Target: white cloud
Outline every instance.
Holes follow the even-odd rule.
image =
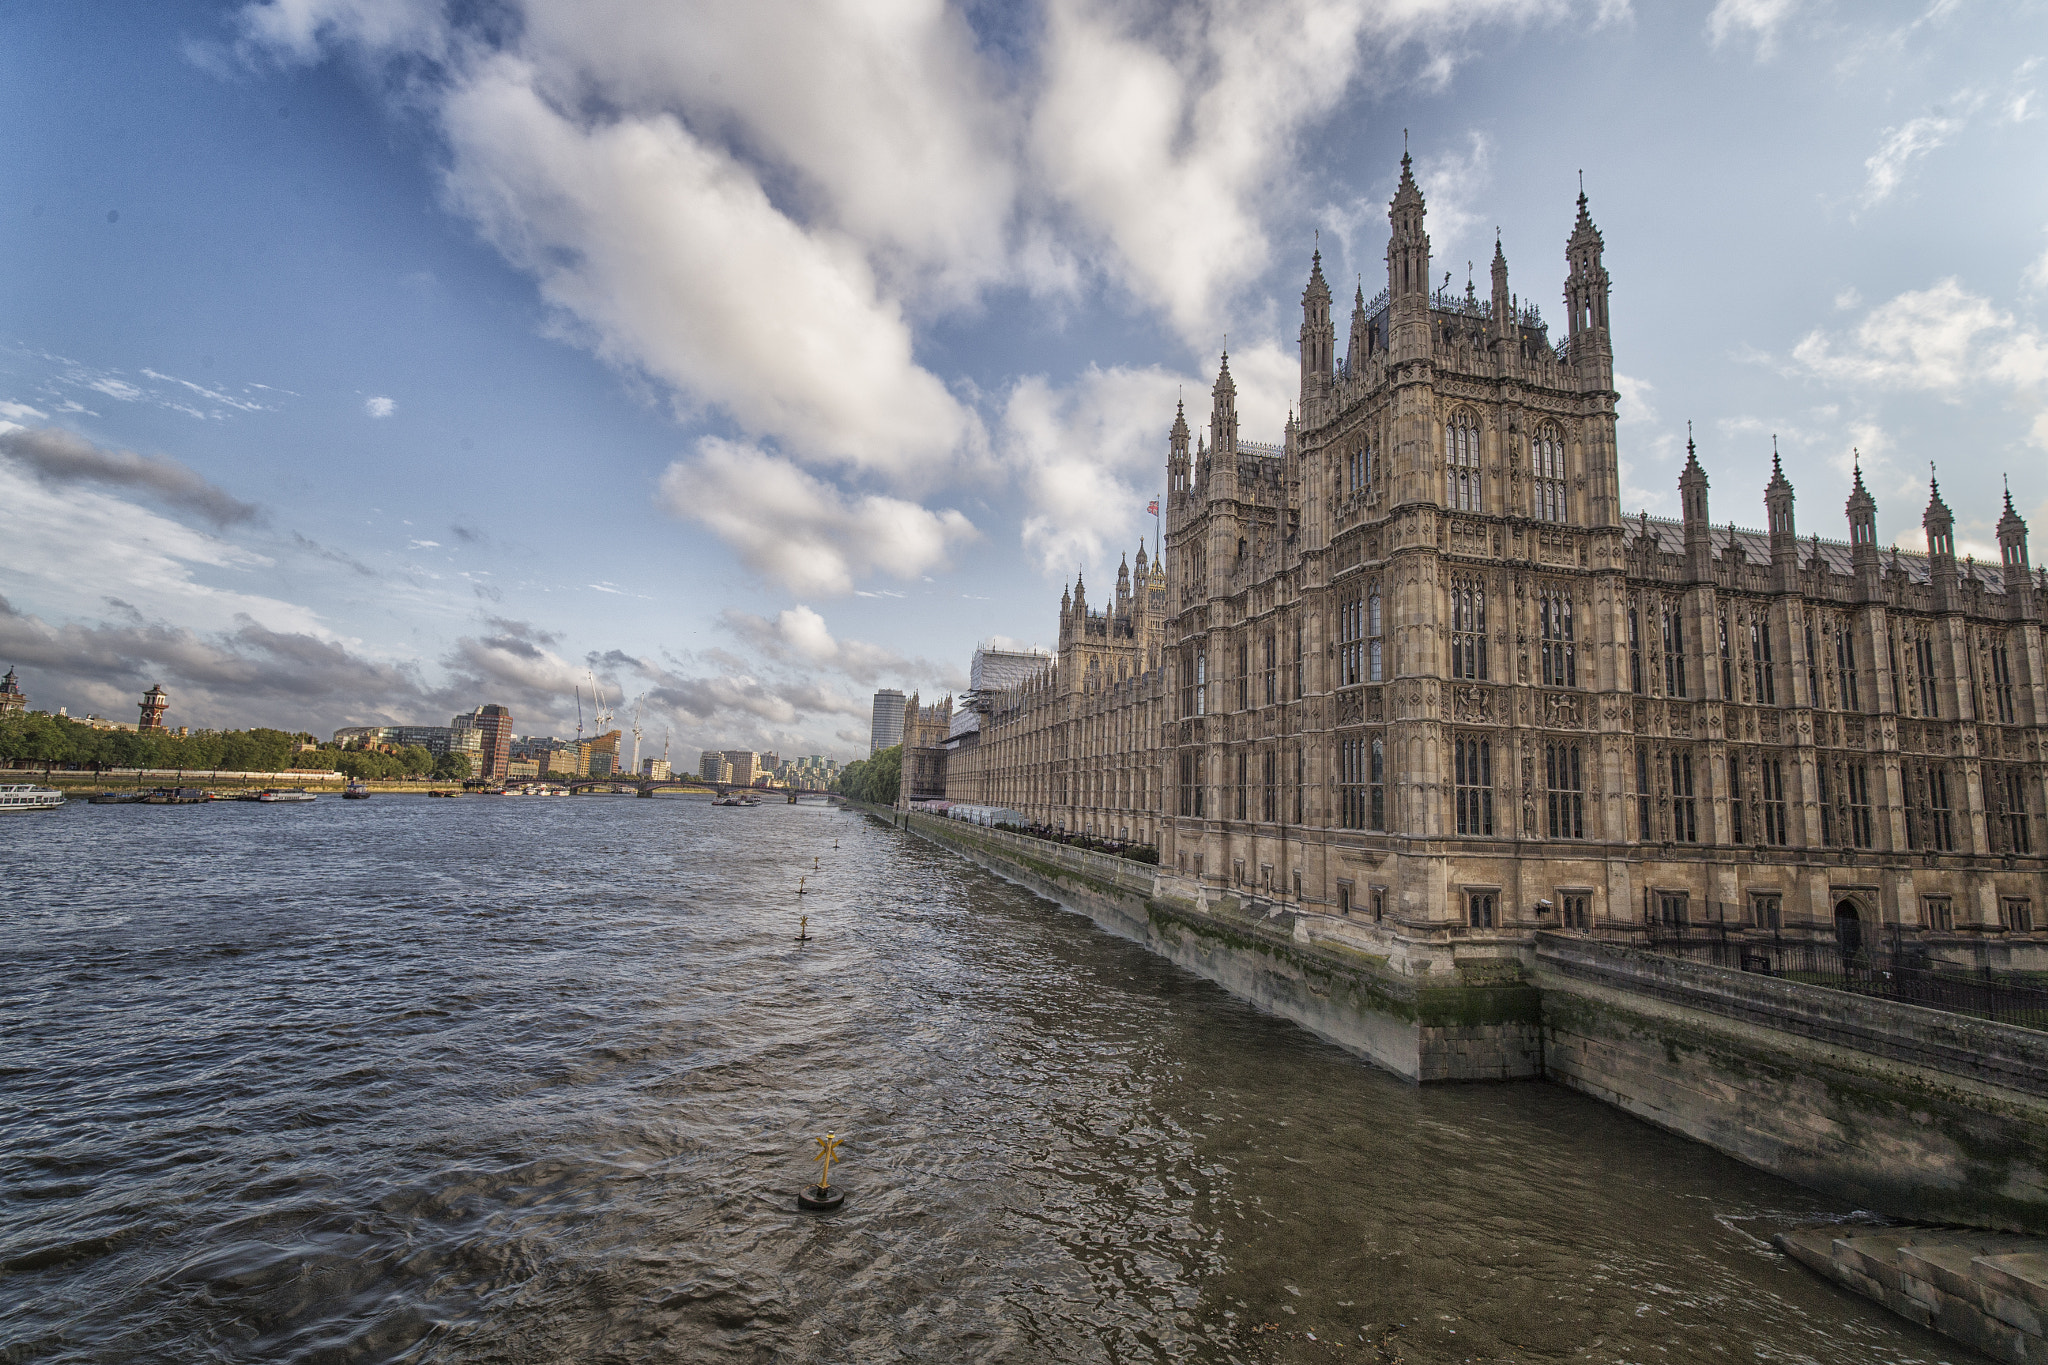
[[[729,629],[772,659],[837,670],[863,686],[886,678],[912,686],[935,679],[949,686],[964,685],[964,680],[955,681],[950,675],[958,673],[923,659],[912,660],[882,646],[851,639],[836,639],[821,614],[808,606],[801,604],[780,612],[773,620],[735,610],[724,611],[719,619]]]
[[[2044,249],[2043,253],[2030,264],[2023,273],[2022,282],[2024,288],[2030,291],[2048,291],[2048,249]]]
[[[1887,198],[1900,186],[1911,162],[1942,146],[1964,126],[1965,120],[1957,117],[1929,115],[1912,119],[1898,127],[1885,130],[1879,149],[1865,161],[1867,177],[1861,201],[1865,207],[1873,206]]]
[[[735,550],[749,567],[786,585],[795,592],[841,594],[852,590],[855,578],[876,571],[907,579],[946,562],[952,548],[978,535],[970,520],[956,510],[933,512],[911,502],[879,495],[847,495],[786,461],[753,447],[709,436],[699,442],[695,460],[672,463],[661,479],[660,497],[668,512],[705,525]]]
[[[366,399],[364,406],[367,414],[374,419],[388,418],[394,415],[396,408],[395,399],[383,396],[373,396]]]
[[[272,568],[268,558],[80,482],[50,484],[10,461],[0,461],[0,543],[8,547],[5,577],[10,586],[32,584],[39,609],[83,617],[98,614],[109,596],[131,602],[148,616],[202,631],[235,629],[238,619],[247,618],[269,630],[334,638],[315,613],[295,603],[244,590],[234,580]],[[94,547],[90,555],[76,553],[80,544]]]
[[[1894,392],[1921,392],[1953,400],[1980,383],[2002,389],[2032,417],[2031,437],[2036,444],[2048,449],[2048,336],[1948,278],[1927,289],[1903,293],[1873,308],[1846,337],[1833,337],[1816,328],[1791,351],[1795,365],[1811,375],[1836,382]]]
[[[1101,370],[1092,367],[1070,387],[1058,390],[1041,377],[1027,377],[1012,388],[1003,411],[999,448],[1019,479],[1028,506],[1023,525],[1023,542],[1044,571],[1067,578],[1077,566],[1098,563],[1118,545],[1132,545],[1150,531],[1152,519],[1142,511],[1151,498],[1164,496],[1164,472],[1176,390],[1183,387],[1205,399],[1207,387],[1158,368]],[[1191,428],[1206,425],[1208,404],[1199,400],[1188,415]]]
[[[913,359],[911,334],[898,306],[883,295],[856,242],[826,228],[805,228],[776,210],[756,178],[734,158],[703,142],[668,113],[577,121],[546,99],[529,64],[501,57],[488,60],[447,98],[440,115],[454,155],[446,183],[450,197],[508,259],[537,278],[543,295],[608,361],[658,377],[695,401],[716,402],[746,426],[807,460],[840,462],[918,483],[979,435],[975,417]]]
[[[1774,51],[1777,32],[1798,7],[1798,0],[1719,0],[1708,19],[1708,30],[1712,43],[1718,47],[1737,35],[1753,37],[1756,41],[1758,60],[1768,60]]]

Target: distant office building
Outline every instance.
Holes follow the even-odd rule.
[[[782,762],[778,754],[770,751],[758,754],[757,769],[762,775],[773,776],[779,776]]]
[[[15,671],[11,667],[0,683],[0,715],[26,711],[28,700],[19,687]]]
[[[162,718],[168,706],[168,695],[160,685],[154,685],[143,697],[140,703],[139,731],[163,731],[164,727]]]
[[[478,723],[474,728],[479,732],[481,762],[478,776],[487,779],[497,779],[504,773],[509,756],[509,746],[512,735],[513,717],[508,708],[497,704],[487,704],[475,715]]]
[[[668,760],[659,758],[647,758],[642,760],[640,775],[646,779],[658,781],[669,780],[671,776],[671,766]]]
[[[706,782],[718,783],[725,780],[723,774],[725,767],[722,751],[704,750],[700,758],[699,777]]]
[[[904,711],[906,703],[905,695],[897,689],[883,689],[876,692],[873,699],[871,727],[871,755],[900,743],[903,736]]]
[[[501,780],[511,781],[530,779],[536,779],[541,775],[539,762],[531,758],[507,758]]]
[[[761,775],[757,754],[752,751],[731,750],[723,752],[723,757],[730,770],[730,775],[726,780],[737,785],[752,786]]]
[[[622,735],[619,730],[615,729],[588,741],[587,771],[589,776],[613,776],[621,771],[619,752]]]

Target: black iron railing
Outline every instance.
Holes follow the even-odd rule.
[[[2042,1030],[2048,1030],[2048,988],[1932,961],[1925,949],[1893,928],[1871,939],[1846,944],[1825,938],[1796,938],[1729,930],[1715,925],[1681,927],[1652,925],[1647,946],[1654,952],[1718,966]]]

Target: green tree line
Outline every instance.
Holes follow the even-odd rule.
[[[867,760],[857,761],[841,769],[834,789],[849,798],[881,805],[894,805],[900,791],[902,748],[898,745],[880,751]]]
[[[393,755],[324,745],[316,751],[298,752],[298,746],[311,737],[267,728],[238,731],[198,731],[181,738],[170,733],[95,729],[64,717],[24,712],[0,717],[0,759],[55,768],[140,768],[269,772],[288,770],[334,770],[365,781],[424,775],[461,780],[472,775],[468,754],[434,755],[423,747],[411,746]]]

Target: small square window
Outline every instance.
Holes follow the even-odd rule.
[[[1337,893],[1338,907],[1341,914],[1349,916],[1352,910],[1352,903],[1353,883],[1347,880],[1338,880],[1337,885]]]
[[[1386,905],[1387,890],[1383,887],[1372,887],[1370,893],[1370,901],[1371,913],[1374,923],[1379,923],[1384,920]]]
[[[1468,894],[1468,924],[1474,928],[1496,928],[1498,913],[1497,894],[1492,892],[1474,892]]]
[[[1591,928],[1591,894],[1583,892],[1565,892],[1559,894],[1560,923],[1562,928],[1576,930],[1586,930]]]
[[[2001,916],[2004,929],[2014,933],[2031,933],[2033,929],[2030,899],[2025,897],[2006,897],[2001,900]]]
[[[1775,893],[1754,893],[1751,898],[1752,920],[1756,927],[1774,930],[1782,929],[1782,895]]]
[[[1954,926],[1952,900],[1947,897],[1924,897],[1922,903],[1924,924],[1927,929],[1942,932],[1952,931]]]

